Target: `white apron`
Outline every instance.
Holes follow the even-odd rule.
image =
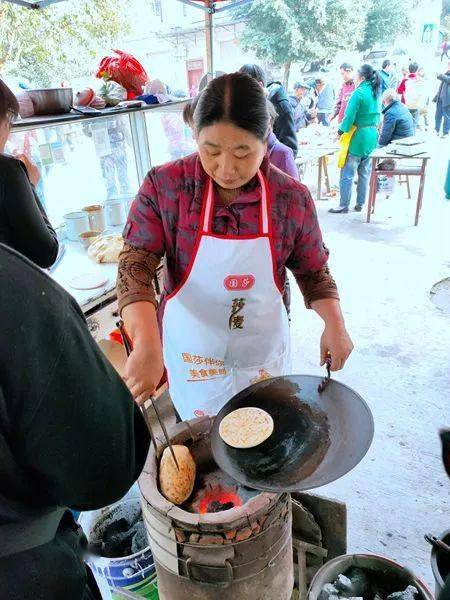
[[[182,281],[167,299],[163,317],[163,350],[172,401],[183,420],[205,415],[216,415],[223,405],[237,393],[256,381],[290,372],[290,341],[288,317],[278,282],[271,230],[270,211],[267,183],[259,171],[258,176],[262,188],[260,230],[257,235],[245,236],[218,235],[211,232],[214,207],[213,183],[210,179],[204,196],[198,234],[192,258]]]

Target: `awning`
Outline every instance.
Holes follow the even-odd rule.
[[[253,0],[178,0],[178,1],[188,5],[200,8],[206,12],[216,13],[221,12],[229,8],[238,6],[242,4],[245,4]],[[40,9],[56,3],[62,2],[68,0],[0,0],[1,1],[7,2],[32,9]],[[217,6],[222,3],[225,3],[221,6]]]
[[[66,0],[0,0],[6,2],[20,6],[32,9],[37,9],[44,8],[52,4],[55,4]]]

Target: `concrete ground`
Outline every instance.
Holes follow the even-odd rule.
[[[413,187],[413,200],[407,200],[405,187],[400,185],[390,199],[380,196],[372,223],[365,223],[365,214],[332,215],[327,212],[338,200],[318,202],[317,207],[324,238],[331,252],[330,265],[339,286],[343,310],[355,349],[344,370],[335,375],[336,379],[345,383],[361,394],[371,407],[375,422],[375,438],[367,456],[353,471],[338,481],[319,489],[318,493],[345,501],[348,509],[348,552],[373,552],[387,556],[410,568],[434,589],[434,583],[430,565],[430,547],[422,538],[426,532],[437,534],[450,527],[449,498],[450,483],[443,468],[440,456],[439,428],[450,424],[450,318],[431,303],[429,293],[434,283],[450,275],[450,201],[445,200],[443,189],[450,152],[450,141],[438,139],[430,135],[432,158],[428,172],[422,217],[418,227],[413,227],[416,183]],[[293,365],[296,373],[322,374],[318,363],[321,322],[313,312],[305,310],[299,293],[293,293],[292,313]],[[337,183],[337,172],[332,170],[332,179]]]

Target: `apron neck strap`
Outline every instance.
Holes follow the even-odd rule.
[[[260,222],[260,231],[262,235],[267,235],[269,232],[269,208],[267,182],[259,169],[257,174],[261,188],[261,198],[260,209],[261,213]],[[207,184],[206,193],[206,201],[203,216],[203,220],[202,233],[211,233],[212,229],[212,224],[214,209],[214,191],[212,178],[210,177]]]

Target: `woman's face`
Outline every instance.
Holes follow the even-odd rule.
[[[203,167],[207,174],[221,187],[227,189],[239,188],[249,182],[256,174],[263,160],[268,146],[251,133],[232,124],[225,122],[218,122],[201,130],[197,137],[197,141],[200,159]]]
[[[10,133],[10,121],[8,118],[4,118],[6,119],[0,120],[0,152],[3,152],[7,141],[9,137]]]

